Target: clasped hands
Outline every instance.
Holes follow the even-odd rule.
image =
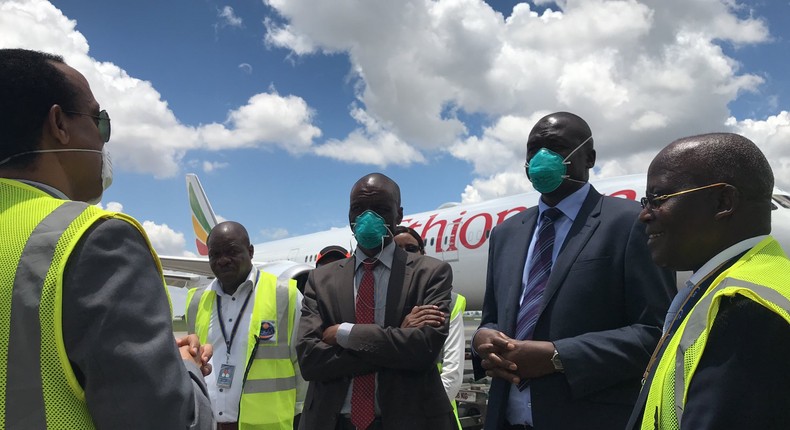
[[[207,376],[212,372],[212,367],[209,361],[213,354],[213,348],[211,344],[207,344],[201,345],[197,335],[192,334],[176,339],[176,344],[179,349],[182,360],[192,360],[200,369],[203,376]]]
[[[481,358],[481,365],[486,371],[486,375],[506,380],[517,385],[524,379],[531,379],[554,373],[555,369],[551,361],[555,349],[552,342],[528,340],[515,340],[496,330],[490,329],[480,329],[474,337],[474,349]]]

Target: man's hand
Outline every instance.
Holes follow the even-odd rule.
[[[211,344],[200,345],[199,338],[195,334],[191,334],[176,340],[176,344],[183,360],[192,360],[200,369],[204,377],[210,374],[212,370],[211,364],[208,363],[213,355],[213,348]]]
[[[551,374],[556,372],[555,368],[551,361],[555,348],[553,342],[541,341],[526,340],[522,341],[515,341],[515,349],[504,352],[501,356],[506,360],[517,364],[517,369],[516,374],[522,379],[531,379]]]
[[[520,378],[517,372],[518,368],[516,364],[505,357],[507,353],[513,351],[516,347],[515,341],[497,330],[487,329],[480,329],[473,338],[474,349],[482,359],[481,364],[488,376],[505,379],[509,382],[516,384],[520,382]]]
[[[336,324],[331,326],[324,330],[322,337],[323,342],[333,346],[338,344],[337,341],[337,332],[340,325]]]
[[[438,327],[444,324],[446,316],[441,312],[437,306],[433,305],[423,305],[421,306],[414,306],[409,314],[405,316],[405,317],[400,328],[419,328],[428,325],[434,327]]]

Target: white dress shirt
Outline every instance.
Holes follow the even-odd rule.
[[[462,383],[464,373],[465,345],[463,321],[463,313],[461,312],[449,321],[449,333],[443,347],[443,359],[441,377],[442,383],[450,401],[454,401]]]
[[[232,341],[230,353],[228,355],[225,339],[223,335],[215,302],[210,321],[208,332],[208,343],[213,344],[214,352],[211,362],[213,372],[205,378],[216,422],[237,422],[239,418],[239,408],[247,362],[247,352],[250,324],[254,301],[252,296],[243,313],[241,313],[245,300],[254,290],[258,276],[258,268],[253,268],[246,279],[232,295],[225,294],[217,278],[207,287],[221,297],[221,310],[224,321],[226,335],[230,338],[232,329],[238,317],[240,320],[238,330]],[[295,415],[301,413],[308,383],[303,380],[297,361],[296,344],[299,318],[301,314],[302,294],[297,291],[297,297],[291,336],[290,354],[294,367],[297,384],[296,395]],[[226,363],[235,366],[231,387],[226,389],[218,387],[216,378],[222,365]]]

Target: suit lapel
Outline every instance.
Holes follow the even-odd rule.
[[[591,186],[589,192],[576,217],[561,248],[550,274],[543,297],[543,309],[548,304],[553,296],[567,278],[568,273],[581,251],[588,242],[600,223],[600,216],[602,201],[602,195]]]
[[[516,232],[515,237],[502,239],[512,242],[515,246],[512,250],[517,258],[512,259],[517,266],[511,268],[508,272],[508,280],[507,285],[512,285],[508,294],[508,296],[505,319],[507,325],[504,329],[504,333],[510,335],[514,335],[517,316],[519,307],[519,303],[523,288],[523,274],[531,239],[536,225],[538,212],[537,206],[536,206],[522,213],[521,227]]]
[[[401,323],[402,312],[411,282],[413,270],[407,263],[407,253],[398,247],[395,247],[388,285],[384,326],[387,327],[399,327]]]
[[[355,322],[355,303],[354,290],[355,258],[348,258],[340,263],[338,268],[340,281],[339,281],[337,297],[333,298],[337,303],[337,307],[340,311],[340,322]]]

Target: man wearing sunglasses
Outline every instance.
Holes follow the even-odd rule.
[[[480,328],[473,337],[475,376],[492,375],[485,429],[587,430],[624,428],[639,391],[641,375],[661,334],[661,325],[672,294],[676,291],[674,273],[659,268],[650,259],[643,226],[638,222],[639,205],[633,201],[600,195],[588,181],[596,159],[591,129],[582,118],[567,112],[558,112],[542,117],[532,129],[527,140],[527,176],[541,197],[538,205],[512,217],[495,227],[490,235],[487,283]]]
[[[95,99],[84,76],[64,63],[62,57],[20,49],[1,49],[0,58],[0,212],[0,382],[4,395],[0,427],[32,429],[59,428],[211,429],[214,423],[202,375],[210,372],[211,345],[200,345],[195,335],[173,340],[171,315],[160,263],[139,223],[127,215],[106,211],[87,203],[98,202],[113,177],[105,146],[110,137],[110,118]]]
[[[679,139],[662,150],[650,164],[647,179],[647,196],[643,198],[640,219],[646,226],[649,247],[654,261],[661,266],[694,273],[672,302],[664,327],[664,334],[645,372],[646,381],[627,428],[657,429],[786,429],[790,420],[790,398],[786,391],[790,383],[790,367],[786,364],[790,353],[790,261],[780,245],[770,236],[773,183],[773,174],[766,158],[754,143],[742,136],[728,133],[715,133]]]

